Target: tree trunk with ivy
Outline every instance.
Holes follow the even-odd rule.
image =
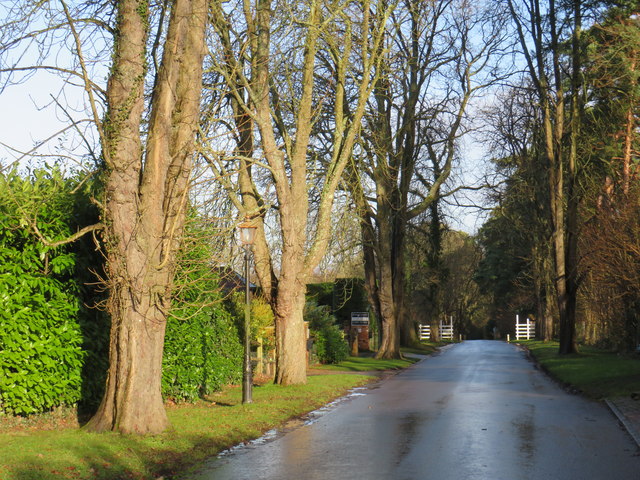
[[[110,343],[110,362],[105,395],[97,412],[86,427],[91,430],[141,434],[162,432],[168,424],[161,393],[161,371],[166,321],[170,307],[176,255],[182,234],[194,146],[195,130],[198,124],[205,34],[208,13],[206,0],[177,0],[173,2],[161,65],[157,74],[150,107],[148,133],[144,136],[141,129],[146,110],[144,93],[150,13],[148,3],[140,0],[121,0],[117,6],[118,12],[113,63],[107,87],[108,112],[102,127],[103,154],[106,166],[104,212],[109,291],[108,309],[112,319]]]

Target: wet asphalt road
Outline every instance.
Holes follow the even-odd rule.
[[[605,406],[566,393],[534,368],[516,347],[503,342],[471,341],[445,348],[441,354],[429,358],[382,382],[379,386],[345,401],[308,424],[261,444],[241,448],[228,455],[213,459],[188,479],[233,480],[255,479],[264,480],[342,480],[350,479],[409,480],[472,479],[505,480],[527,479],[598,480],[640,479],[640,458],[634,443]]]

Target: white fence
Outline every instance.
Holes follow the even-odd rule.
[[[422,340],[429,340],[431,336],[431,330],[430,325],[426,325],[420,324],[419,327],[419,339]]]
[[[525,340],[535,339],[535,322],[527,318],[525,323],[520,323],[518,314],[516,316],[516,323],[515,327],[516,336],[516,340],[527,339]]]
[[[454,336],[453,325],[453,321],[452,318],[450,324],[446,324],[441,321],[440,324],[440,336],[442,340],[453,340]]]
[[[446,324],[441,321],[440,324],[440,338],[443,340],[447,339],[452,341],[454,337],[453,328],[453,323]],[[419,327],[419,336],[420,340],[427,340],[431,338],[431,329],[430,325],[420,324]]]

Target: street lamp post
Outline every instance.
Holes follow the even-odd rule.
[[[245,302],[244,329],[244,351],[243,368],[242,401],[243,404],[252,403],[252,373],[250,343],[250,304],[251,300],[250,293],[250,259],[249,254],[255,238],[256,227],[249,222],[247,217],[245,221],[238,225],[241,243],[244,250]]]

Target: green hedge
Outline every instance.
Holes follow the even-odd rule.
[[[168,320],[163,361],[163,395],[177,401],[191,401],[220,389],[225,385],[239,382],[242,374],[242,349],[235,321],[220,307],[206,308],[201,314],[186,321],[173,316]]]
[[[82,382],[81,371],[85,355],[81,348],[82,334],[77,318],[79,309],[78,286],[73,277],[75,257],[69,246],[49,248],[38,242],[30,232],[28,226],[37,211],[38,226],[44,236],[54,239],[71,234],[68,218],[72,215],[73,205],[67,200],[72,186],[54,171],[51,175],[39,170],[27,181],[14,173],[0,176],[0,412],[12,414],[31,414],[45,411],[60,405],[71,405],[80,401]]]
[[[183,245],[179,257],[173,308],[167,324],[163,362],[163,376],[162,381],[163,395],[177,401],[192,401],[199,397],[220,389],[223,385],[240,382],[242,374],[243,349],[240,340],[237,317],[233,316],[220,294],[219,277],[213,270],[210,260],[213,256],[209,242],[216,234],[205,224],[201,224],[193,213],[189,220]]]
[[[106,313],[93,307],[106,297],[97,283],[95,273],[102,274],[103,257],[97,252],[92,238],[86,237],[72,244],[49,249],[36,239],[29,224],[36,217],[39,230],[50,241],[58,240],[97,220],[98,213],[89,200],[90,183],[64,177],[58,170],[37,170],[26,178],[14,173],[0,174],[0,414],[29,415],[48,411],[56,407],[78,405],[82,413],[91,414],[98,405],[103,393],[107,368],[110,322]],[[189,237],[185,244],[176,277],[177,285],[174,306],[167,324],[163,379],[163,394],[177,401],[191,400],[241,378],[242,353],[236,321],[220,298],[217,278],[212,273],[210,262],[211,254],[209,243],[212,233],[194,221],[188,228]]]
[[[325,305],[317,305],[311,301],[306,303],[304,316],[305,320],[309,322],[310,333],[314,340],[314,348],[316,357],[320,363],[329,364],[338,363],[346,359],[349,354],[349,347],[344,337],[344,333],[336,324],[336,318],[330,314],[330,307]]]

